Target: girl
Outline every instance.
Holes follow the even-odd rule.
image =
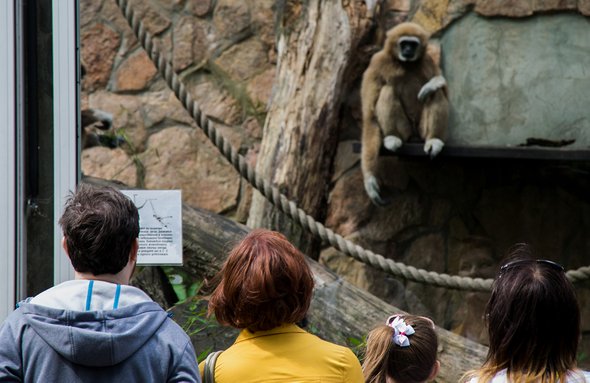
[[[363,366],[363,373],[366,383],[422,383],[434,379],[438,373],[440,366],[437,356],[438,340],[434,324],[430,319],[424,317],[400,314],[389,317],[385,324],[374,329],[368,335],[366,352]]]

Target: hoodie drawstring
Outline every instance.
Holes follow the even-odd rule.
[[[116,289],[114,300],[113,309],[117,309],[118,308],[119,300],[121,289],[121,285],[119,284],[117,284]]]
[[[90,280],[88,286],[86,302],[85,310],[90,311],[91,306],[92,294],[94,282],[94,280]],[[113,309],[117,309],[119,305],[120,296],[121,292],[121,285],[117,284],[114,298]]]
[[[94,282],[94,280],[90,280],[88,286],[86,302],[86,311],[89,311],[90,309],[92,295],[92,291]]]

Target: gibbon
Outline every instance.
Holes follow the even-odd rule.
[[[113,141],[110,137],[99,135],[93,130],[96,129],[106,131],[112,128],[113,117],[111,114],[101,110],[88,108],[81,111],[81,149],[84,149],[96,146],[105,146],[114,147],[118,146],[118,143],[109,142]],[[85,75],[86,71],[83,61],[80,68],[81,78]]]
[[[426,52],[429,36],[419,24],[407,22],[398,25],[387,32],[384,47],[373,56],[363,76],[361,88],[362,114],[362,139],[361,164],[365,189],[372,202],[378,205],[386,205],[389,201],[382,196],[381,183],[377,177],[378,159],[381,146],[391,151],[396,151],[409,138],[417,136],[425,141],[424,150],[432,158],[442,150],[447,129],[449,108],[446,85],[440,69]]]

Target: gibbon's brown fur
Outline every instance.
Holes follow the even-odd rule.
[[[92,131],[93,128],[105,131],[109,130],[112,125],[112,115],[101,110],[93,109],[85,109],[81,111],[81,141],[82,149],[84,149],[96,146],[101,146],[102,144],[98,135]]]
[[[111,114],[101,110],[88,108],[81,111],[81,145],[82,149],[98,146],[102,145],[100,138],[94,130],[95,129],[106,131],[112,128],[113,117]],[[80,70],[81,78],[85,77],[86,71],[86,66],[84,62],[81,62]]]
[[[387,32],[384,48],[373,56],[363,76],[361,91],[363,122],[361,162],[365,188],[372,201],[378,205],[386,205],[389,201],[382,197],[380,181],[377,177],[378,159],[380,150],[382,145],[393,152],[412,136],[418,136],[425,141],[424,149],[432,158],[441,151],[447,129],[449,108],[446,85],[440,69],[426,52],[429,36],[419,24],[407,22],[398,25]]]

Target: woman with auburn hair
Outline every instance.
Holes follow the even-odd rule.
[[[346,382],[363,383],[363,378],[360,363],[350,349],[324,341],[300,328],[296,323],[303,320],[310,305],[314,285],[312,272],[303,255],[281,233],[259,229],[251,232],[232,249],[218,276],[220,282],[211,295],[208,308],[209,314],[214,314],[219,323],[242,329],[234,344],[220,354],[214,363],[202,362],[200,368],[202,375],[207,375],[206,370],[212,373],[215,383],[288,382]]]
[[[384,325],[374,328],[368,335],[365,356],[362,368],[366,383],[422,383],[433,380],[439,372],[440,364],[437,359],[438,339],[433,322],[427,317],[399,314],[389,317]]]
[[[486,319],[490,344],[486,361],[480,369],[466,373],[469,383],[491,383],[513,382],[558,383],[590,382],[590,373],[576,369],[576,355],[580,331],[580,311],[573,286],[567,278],[563,267],[553,261],[533,258],[529,247],[525,244],[518,244],[512,248],[509,254],[510,261],[501,267],[494,282],[491,295],[486,308]]]

